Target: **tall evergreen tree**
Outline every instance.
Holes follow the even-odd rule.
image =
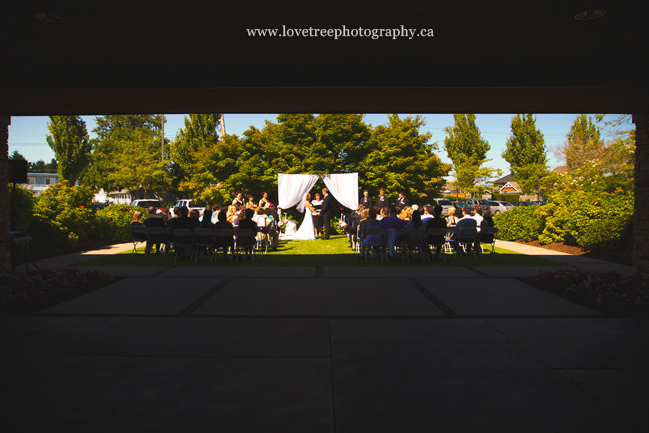
[[[501,172],[488,167],[483,167],[484,163],[488,161],[486,157],[487,153],[490,149],[489,143],[481,137],[481,133],[475,122],[476,114],[454,114],[454,125],[443,128],[447,135],[444,141],[445,149],[453,165],[453,174],[455,178],[455,185],[459,188],[472,193],[477,193],[485,189],[486,183],[495,173]]]
[[[527,194],[540,188],[544,174],[547,170],[547,155],[545,143],[543,135],[540,130],[536,128],[536,122],[532,114],[518,114],[512,119],[511,126],[512,136],[507,140],[506,149],[501,156],[510,164],[511,171],[514,177],[522,188],[524,194]]]
[[[58,171],[60,180],[68,180],[72,186],[74,185],[89,165],[89,158],[92,148],[86,127],[86,123],[82,120],[80,116],[50,116],[50,121],[48,124],[48,128],[51,134],[46,137],[49,146],[54,151],[55,157],[58,162]]]
[[[20,160],[27,161],[27,159],[18,151],[16,150],[15,149],[9,157],[10,160]]]
[[[184,119],[185,127],[180,129],[176,137],[169,147],[169,154],[172,164],[172,169],[176,186],[192,178],[196,171],[197,153],[206,151],[203,148],[215,146],[218,142],[219,137],[218,133],[220,114],[191,114]]]

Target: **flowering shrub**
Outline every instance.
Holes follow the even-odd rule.
[[[33,192],[29,189],[16,184],[16,229],[19,231],[26,231],[30,224],[33,218],[34,202]],[[14,202],[13,198],[14,194],[13,187],[13,183],[8,186],[10,191],[9,196],[9,201],[10,215],[13,219],[14,212],[13,207]]]
[[[57,301],[65,299],[73,295],[87,292],[106,285],[114,281],[112,276],[95,272],[82,272],[71,269],[64,269],[60,270],[42,270],[32,271],[23,275],[16,275],[0,274],[0,311],[13,312],[23,309],[37,308],[51,305]]]
[[[30,249],[34,252],[41,254],[56,254],[63,253],[76,247],[79,239],[75,233],[71,232],[62,224],[54,219],[39,214],[35,214],[27,231],[32,238]]]
[[[81,208],[91,208],[94,195],[92,189],[86,186],[69,186],[68,180],[60,183],[52,186],[44,191],[37,199],[37,212],[50,218],[54,218],[66,209]]]
[[[565,297],[588,306],[604,313],[620,315],[647,315],[649,311],[649,279],[637,275],[629,276],[623,276],[616,272],[604,272],[576,269],[578,270],[562,270],[554,272],[541,271],[535,280],[552,291],[562,293]]]

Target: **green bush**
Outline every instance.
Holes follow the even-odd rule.
[[[37,205],[38,213],[52,218],[56,218],[60,214],[66,209],[81,208],[91,208],[94,195],[92,188],[84,186],[70,186],[66,180],[62,182],[50,187],[37,198]]]
[[[517,207],[509,211],[500,213],[493,218],[495,225],[498,229],[497,238],[502,240],[509,241],[521,240],[528,241],[537,240],[543,229],[542,222],[536,214],[538,206],[524,206],[522,207]]]
[[[137,206],[123,205],[112,205],[104,209],[97,211],[94,227],[91,236],[95,238],[119,243],[128,242],[131,238],[129,230],[129,225],[132,220],[133,215],[135,211],[142,211],[143,215],[142,220],[148,216],[148,211]]]
[[[35,214],[27,231],[28,234],[32,237],[31,246],[32,251],[39,254],[56,254],[63,253],[76,247],[79,239],[75,233],[71,232],[63,224],[44,215]]]
[[[520,195],[518,194],[492,194],[492,200],[501,201],[506,201],[512,203],[510,202],[519,201],[520,199]]]
[[[629,192],[617,191],[613,193],[601,192],[589,192],[570,188],[552,193],[549,199],[549,203],[541,208],[539,215],[544,224],[543,232],[539,237],[539,241],[543,244],[548,244],[552,242],[563,242],[570,245],[575,245],[589,251],[597,251],[614,249],[623,245],[631,238],[634,201],[633,194]]]
[[[34,208],[34,200],[33,193],[30,189],[17,185],[16,188],[16,230],[21,231],[26,231],[30,225],[33,218]],[[13,183],[9,187],[10,218],[13,218],[14,213],[14,192]]]

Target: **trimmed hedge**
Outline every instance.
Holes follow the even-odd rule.
[[[112,205],[104,209],[97,211],[96,216],[96,221],[92,233],[93,238],[105,240],[120,243],[127,242],[131,240],[129,229],[129,225],[132,220],[133,215],[135,211],[143,211],[142,221],[148,216],[148,211],[137,206],[123,205]]]
[[[542,222],[536,214],[538,206],[520,206],[509,211],[500,213],[493,217],[495,225],[498,229],[497,238],[502,240],[509,241],[523,240],[529,242],[537,240],[543,229]]]
[[[599,251],[615,249],[630,244],[632,236],[634,198],[632,193],[619,191],[613,193],[599,192],[589,192],[569,188],[551,193],[547,205],[519,207],[494,217],[494,221],[499,230],[497,238],[510,241],[519,240],[529,241],[538,240],[542,244],[549,244],[555,242],[563,242],[568,245],[578,246],[587,251]]]

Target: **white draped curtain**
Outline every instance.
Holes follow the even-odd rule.
[[[287,209],[296,205],[298,205],[298,209],[300,212],[304,212],[305,201],[304,200],[306,193],[310,191],[313,186],[317,181],[319,177],[318,175],[298,174],[278,174],[278,197],[279,201],[278,206],[282,209]]]
[[[302,174],[278,174],[278,189],[279,201],[278,206],[283,209],[287,209],[298,204],[298,212],[304,212],[305,200],[306,193],[310,191],[320,176],[316,175]],[[358,173],[344,173],[342,174],[328,174],[322,176],[325,184],[334,198],[341,204],[347,208],[354,209],[358,206]]]
[[[339,203],[348,208],[352,209],[356,209],[359,203],[358,192],[358,173],[344,173],[340,174],[329,174],[321,176],[326,186]]]

